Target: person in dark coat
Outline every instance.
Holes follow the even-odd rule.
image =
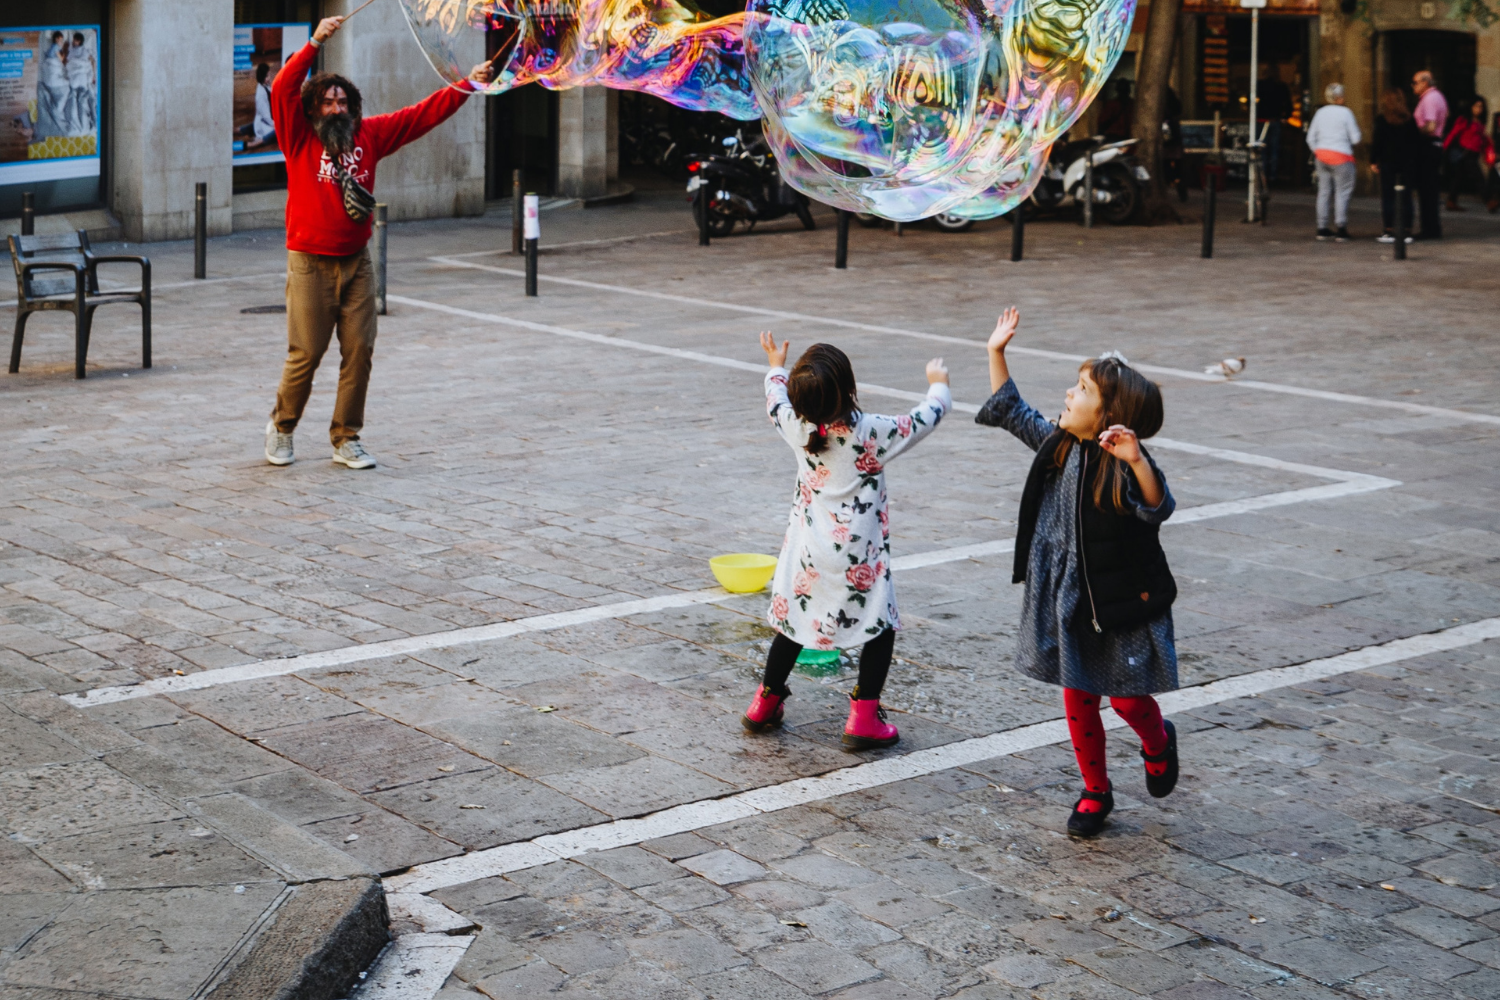
[[[1413,119],[1404,93],[1399,88],[1389,88],[1382,94],[1371,149],[1371,169],[1378,177],[1381,190],[1383,233],[1377,238],[1379,242],[1392,243],[1396,240],[1393,229],[1397,207],[1396,184],[1401,184],[1404,189],[1400,194],[1402,228],[1408,242],[1412,241],[1413,211],[1413,189],[1417,186],[1418,157],[1422,154],[1423,138]]]

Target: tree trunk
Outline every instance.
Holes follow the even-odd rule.
[[[1182,0],[1151,0],[1143,45],[1138,58],[1134,126],[1134,135],[1137,140],[1136,156],[1152,175],[1144,193],[1145,217],[1148,223],[1181,220],[1169,198],[1163,166],[1161,124],[1165,116],[1170,73],[1178,32]]]

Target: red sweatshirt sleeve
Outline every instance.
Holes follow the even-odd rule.
[[[473,91],[446,86],[420,102],[397,111],[364,119],[364,127],[378,158],[388,156],[403,146],[421,137],[445,121],[458,111]]]
[[[303,112],[301,101],[302,85],[317,55],[318,48],[309,42],[288,59],[274,78],[271,90],[271,108],[279,148],[289,158],[295,149],[314,138],[314,133]]]

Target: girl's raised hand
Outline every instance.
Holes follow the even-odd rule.
[[[926,368],[926,375],[930,385],[940,382],[945,384],[949,382],[949,373],[941,356],[928,361]]]
[[[1125,425],[1115,424],[1102,431],[1099,436],[1099,443],[1102,449],[1119,460],[1132,465],[1138,463],[1142,457],[1139,443],[1136,433]]]
[[[987,347],[991,352],[1003,352],[1005,348],[1013,338],[1019,328],[1019,310],[1013,306],[1006,309],[999,317],[995,328],[988,340]]]
[[[774,368],[784,368],[789,351],[790,340],[782,341],[778,348],[774,335],[769,331],[762,331],[760,335],[760,346],[767,356],[769,365]]]

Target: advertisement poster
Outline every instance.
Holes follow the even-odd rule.
[[[247,164],[280,162],[284,158],[278,148],[270,109],[270,88],[285,59],[291,56],[309,41],[311,32],[308,24],[264,24],[260,25],[239,25],[234,28],[233,59],[233,156],[235,164]]]
[[[0,29],[0,135],[0,186],[100,175],[98,103],[99,73],[99,25],[61,25]]]

